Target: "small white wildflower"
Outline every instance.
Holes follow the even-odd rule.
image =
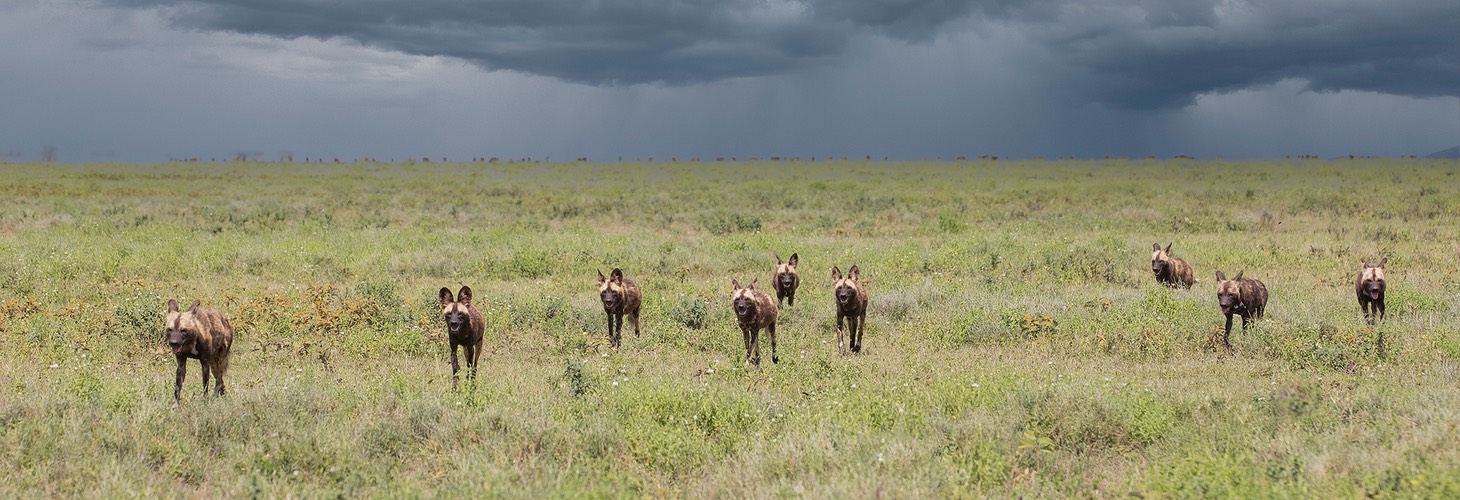
[[[619,384],[619,382],[617,381],[613,381],[612,384],[614,386],[618,386]]]

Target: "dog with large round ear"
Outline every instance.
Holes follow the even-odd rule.
[[[757,278],[748,287],[742,288],[737,280],[732,279],[732,308],[739,326],[742,331],[746,354],[746,365],[758,366],[760,361],[759,339],[761,330],[765,329],[769,336],[773,363],[779,363],[776,351],[776,328],[778,313],[777,303],[767,294],[754,289]]]
[[[1355,287],[1358,301],[1365,321],[1369,324],[1374,324],[1376,319],[1383,320],[1385,316],[1385,307],[1384,296],[1386,287],[1385,274],[1387,262],[1386,256],[1377,264],[1371,264],[1366,261],[1363,262],[1358,274]]]
[[[846,332],[852,353],[860,353],[862,346],[862,339],[865,332],[865,323],[868,298],[867,291],[860,282],[860,268],[854,264],[844,277],[839,267],[834,266],[832,272],[834,296],[836,304],[837,318],[837,340],[839,351],[845,356],[847,347],[843,342],[843,332]],[[844,330],[844,323],[851,328]]]
[[[176,300],[169,299],[164,314],[164,336],[177,362],[174,396],[175,402],[180,402],[180,392],[186,375],[186,359],[198,359],[202,370],[203,393],[207,394],[210,375],[215,378],[214,397],[221,396],[227,392],[224,377],[229,365],[233,335],[233,330],[228,320],[215,309],[202,307],[200,301],[195,300],[187,311],[180,310]]]
[[[1171,242],[1164,249],[1157,243],[1153,243],[1151,260],[1152,270],[1158,283],[1174,288],[1179,287],[1189,289],[1197,281],[1190,265],[1182,259],[1171,255]]]
[[[442,308],[443,319],[446,325],[450,347],[450,360],[452,368],[453,390],[458,386],[460,366],[457,353],[459,346],[465,354],[469,381],[474,379],[477,365],[483,347],[485,324],[483,313],[473,304],[473,293],[469,286],[462,286],[454,297],[449,288],[444,287],[439,290],[438,294]]]
[[[632,280],[627,278],[621,269],[615,267],[607,277],[598,270],[598,287],[600,298],[607,316],[610,347],[616,349],[621,345],[622,328],[624,317],[628,317],[637,338],[639,334],[639,315],[641,307],[642,296],[639,286]]]
[[[799,260],[798,253],[792,253],[788,262],[783,260],[776,254],[777,263],[772,283],[776,293],[778,305],[783,303],[789,306],[793,306],[795,293],[799,285],[799,276],[796,270]]]
[[[1216,272],[1218,305],[1221,312],[1225,317],[1225,326],[1223,339],[1225,348],[1231,352],[1230,335],[1233,314],[1242,317],[1242,327],[1245,332],[1250,323],[1263,318],[1268,297],[1268,291],[1264,283],[1259,280],[1244,277],[1242,270],[1229,281],[1221,270]]]

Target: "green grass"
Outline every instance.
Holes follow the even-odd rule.
[[[318,164],[0,165],[0,469],[10,472],[0,496],[817,496],[869,496],[1460,497],[1460,167],[1453,160],[1242,161],[690,163],[666,164]],[[227,397],[206,400],[194,363],[179,407],[171,407],[173,361],[160,336],[166,299],[199,300],[226,313],[237,329]],[[799,303],[781,313],[778,364],[746,369],[729,304],[730,279],[769,281],[775,254],[801,256]],[[477,379],[453,392],[436,290],[470,284],[488,320],[487,347]],[[1234,353],[1222,352],[1213,276],[1216,270],[1262,278],[1272,292],[1266,321],[1233,335]],[[858,264],[871,294],[865,352],[859,356],[837,356],[829,269]],[[595,271],[621,267],[645,290],[643,333],[608,351]],[[1388,322],[1364,326],[1351,287],[1361,260],[1389,257]],[[1190,291],[1159,288],[1149,272],[1149,246],[1158,241],[1192,264],[1200,282]]]

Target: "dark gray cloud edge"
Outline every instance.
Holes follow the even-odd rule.
[[[1330,0],[1278,0],[1248,3],[1227,1],[1099,0],[972,1],[968,0],[586,0],[368,0],[346,1],[250,0],[102,0],[102,5],[158,9],[179,27],[291,38],[340,38],[408,54],[459,58],[489,70],[509,70],[591,85],[688,85],[744,77],[784,74],[851,58],[849,40],[864,36],[880,36],[913,43],[929,41],[951,26],[1013,28],[1060,65],[1023,68],[1076,100],[1130,109],[1182,108],[1193,103],[1198,94],[1229,91],[1289,79],[1303,79],[1315,91],[1358,90],[1413,97],[1460,96],[1460,30],[1453,29],[1460,7],[1455,0],[1405,0],[1385,2]]]
[[[1256,3],[1233,2],[1183,13],[1162,10],[1164,3],[1136,9],[1143,21],[1099,19],[1082,24],[1070,12],[1041,21],[1036,30],[1043,45],[1077,69],[1075,80],[1095,100],[1135,109],[1176,108],[1192,105],[1199,94],[1227,92],[1288,79],[1303,79],[1310,90],[1322,92],[1354,90],[1413,97],[1460,96],[1460,31],[1455,28],[1460,16],[1460,2],[1449,0],[1406,0],[1391,2],[1356,2],[1340,0],[1288,0]],[[1229,11],[1223,16],[1213,15],[1217,8]]]

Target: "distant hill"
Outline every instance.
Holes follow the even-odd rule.
[[[1436,159],[1460,159],[1460,146],[1456,146],[1427,155],[1427,158]]]

